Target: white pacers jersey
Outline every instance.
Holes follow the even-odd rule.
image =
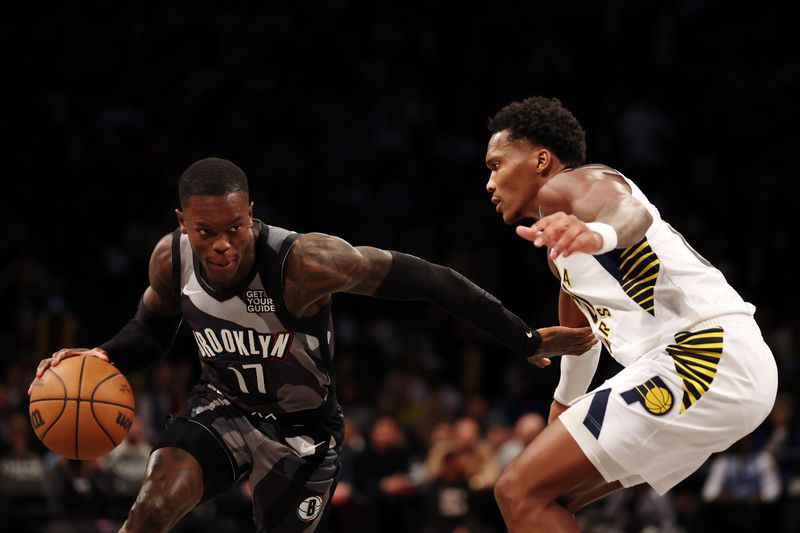
[[[689,329],[696,324],[721,315],[736,314],[754,315],[755,307],[744,300],[727,282],[722,273],[690,247],[681,235],[662,219],[656,207],[649,201],[635,184],[626,178],[634,197],[646,206],[654,219],[642,242],[625,249],[616,249],[602,255],[574,254],[566,258],[560,257],[555,261],[564,291],[568,293],[586,316],[610,354],[623,366],[627,366],[641,355],[643,347],[651,345],[665,334]]]
[[[606,481],[620,481],[625,487],[646,481],[662,494],[701,466],[711,453],[722,451],[757,427],[770,412],[777,390],[777,369],[772,355],[753,317],[755,307],[743,300],[720,273],[686,243],[682,236],[661,218],[658,211],[629,179],[632,195],[646,206],[654,219],[643,240],[636,245],[599,255],[575,254],[555,261],[563,290],[574,299],[611,355],[625,368],[593,391],[574,400],[559,419]]]

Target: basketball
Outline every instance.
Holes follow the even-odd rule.
[[[47,369],[42,378],[35,380],[32,386],[29,411],[31,424],[37,436],[45,446],[57,454],[66,458],[83,460],[102,456],[121,443],[130,429],[135,412],[134,397],[128,380],[110,363],[93,356],[77,356],[62,360],[58,365]]]

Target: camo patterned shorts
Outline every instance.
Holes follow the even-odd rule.
[[[339,405],[332,407],[327,415],[311,424],[301,425],[282,424],[249,416],[233,405],[210,384],[200,384],[195,387],[184,411],[178,418],[203,427],[215,438],[227,455],[231,470],[230,486],[247,474],[252,490],[255,521],[261,531],[299,532],[314,531],[320,524],[335,487],[339,468],[341,443],[343,439],[343,416]],[[206,493],[219,493],[229,487],[206,487]],[[180,442],[167,445],[183,447]]]

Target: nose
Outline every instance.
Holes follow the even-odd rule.
[[[494,193],[496,189],[496,185],[491,175],[490,177],[486,184],[486,188],[487,192],[492,193]]]
[[[213,250],[219,253],[224,253],[232,247],[226,235],[222,234],[215,239],[212,246]]]

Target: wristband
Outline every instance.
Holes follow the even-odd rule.
[[[601,237],[602,244],[599,250],[598,250],[591,255],[602,255],[616,248],[617,247],[618,239],[617,233],[613,227],[606,223],[594,221],[585,224],[592,231],[599,234]]]

